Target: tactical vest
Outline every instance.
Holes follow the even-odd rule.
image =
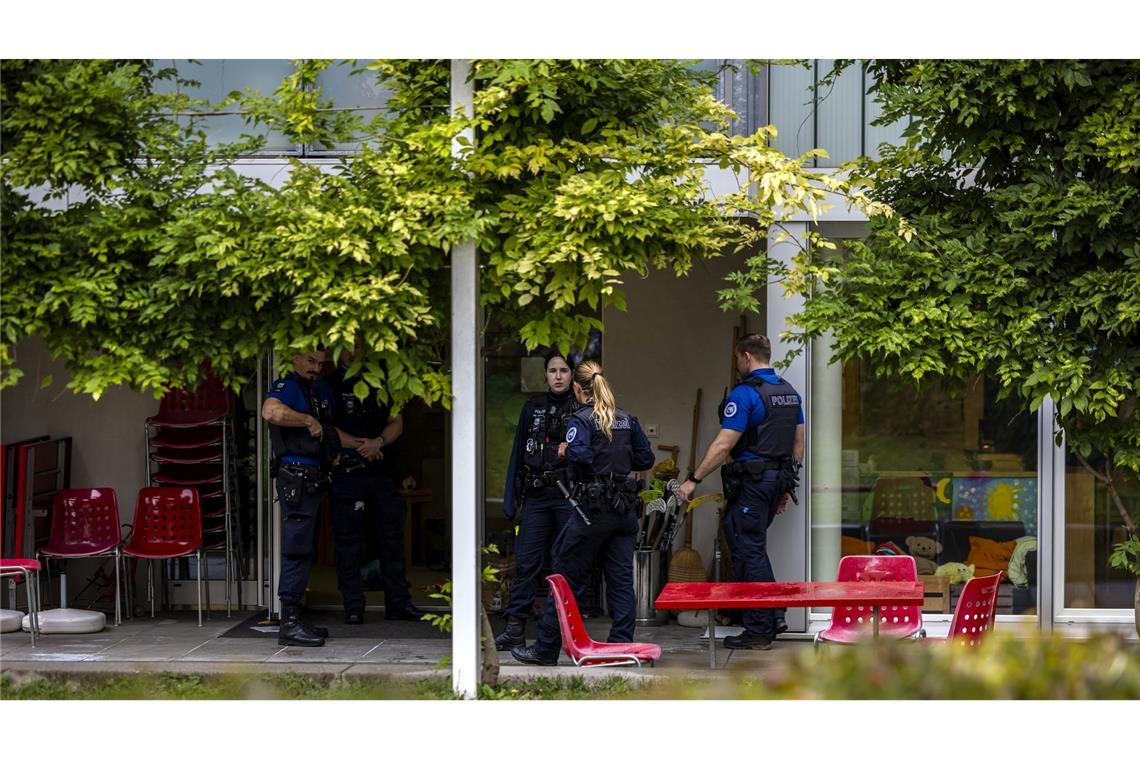
[[[541,403],[533,403],[525,434],[522,462],[532,477],[545,472],[560,471],[566,469],[566,462],[558,456],[559,445],[563,442],[569,419],[581,406],[571,393],[566,401],[560,403],[552,400],[548,393]]]
[[[345,379],[345,369],[340,369],[327,380],[336,398],[336,403],[333,418],[336,425],[350,435],[367,438],[375,438],[383,433],[390,420],[390,408],[379,400],[376,390],[371,388],[363,400],[359,399],[353,391],[354,383]],[[390,472],[399,454],[398,442],[383,447],[383,459],[376,461],[367,461],[353,448],[344,448],[340,450],[342,466],[354,466],[359,472],[378,473]]]
[[[753,374],[740,384],[752,388],[762,399],[766,413],[765,418],[759,425],[746,429],[730,453],[734,460],[746,451],[768,462],[776,462],[791,457],[794,448],[795,432],[799,423],[800,399],[794,388],[786,380],[779,384],[773,383]],[[718,407],[718,417],[723,419],[727,398]]]
[[[585,426],[590,433],[589,443],[593,456],[593,474],[599,476],[626,477],[632,469],[632,430],[631,417],[621,409],[615,410],[612,432],[612,440],[608,439],[601,430],[593,414],[595,408],[591,405],[580,408],[574,414]]]
[[[326,445],[322,440],[312,436],[306,427],[284,427],[269,423],[269,431],[274,457],[280,460],[283,456],[305,457],[322,463],[326,457]],[[300,387],[305,399],[305,408],[293,410],[302,413],[311,414],[324,424],[331,424],[331,411],[327,401],[315,399],[312,385],[301,382],[289,375],[283,381],[295,383]]]

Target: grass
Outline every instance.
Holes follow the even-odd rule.
[[[6,674],[0,677],[0,699],[17,700],[241,700],[245,699],[330,700],[455,700],[449,677],[442,677],[413,681],[368,677],[326,677],[295,674],[202,675],[161,672],[128,676],[93,674]],[[615,676],[604,681],[588,682],[579,676],[567,679],[541,678],[507,682],[497,690],[483,685],[480,698],[495,700],[567,700],[633,698],[644,695],[648,688]]]
[[[1081,641],[1039,634],[1018,638],[996,631],[976,650],[940,642],[875,644],[846,647],[804,648],[778,670],[762,672],[742,666],[722,671],[717,678],[670,679],[649,684],[614,675],[604,680],[588,680],[579,675],[568,677],[507,678],[499,688],[481,687],[481,700],[711,699],[1077,699],[1140,699],[1140,646],[1117,636],[1097,636]],[[164,672],[137,675],[8,673],[0,677],[0,699],[191,700],[440,700],[455,699],[447,674],[413,681],[382,677],[254,673],[201,675]]]

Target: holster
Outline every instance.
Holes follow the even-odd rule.
[[[722,482],[722,486],[726,504],[734,503],[741,493],[743,481],[743,476],[742,472],[733,469],[731,465],[723,465],[720,471]]]
[[[798,504],[798,499],[795,492],[799,482],[799,476],[800,466],[790,459],[782,460],[777,476],[777,493],[788,493],[791,497],[794,503]]]
[[[611,510],[617,512],[621,512],[640,503],[638,496],[638,482],[628,479],[617,480],[606,478],[594,482],[577,484],[578,499],[590,514],[598,514],[604,510]]]
[[[328,485],[329,477],[318,466],[287,463],[280,463],[276,476],[282,487],[282,500],[285,504],[294,506],[300,503],[303,497],[320,494]]]

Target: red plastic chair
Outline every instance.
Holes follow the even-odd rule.
[[[122,576],[120,517],[115,490],[108,488],[90,488],[86,489],[66,489],[56,492],[53,502],[49,542],[36,552],[40,557],[65,559],[109,556],[115,559],[115,625],[121,624],[120,584]],[[45,561],[45,571],[50,565]],[[47,577],[50,584],[50,570]]]
[[[39,573],[41,569],[41,563],[35,559],[21,558],[1,558],[0,563],[0,578],[16,576],[22,577],[25,583],[29,612],[29,626],[31,637],[31,645],[35,648],[39,632],[39,614],[40,610],[39,595]]]
[[[642,661],[652,663],[661,658],[661,647],[651,643],[605,643],[595,641],[588,635],[573,594],[565,578],[559,574],[553,574],[547,577],[556,606],[564,650],[578,667],[598,667],[614,665],[635,664],[640,668]]]
[[[840,559],[836,581],[917,581],[917,570],[914,558],[908,555],[848,555]],[[829,628],[816,633],[815,642],[817,646],[822,642],[842,644],[853,644],[870,639],[873,635],[873,609],[868,606],[845,606],[835,608]],[[921,606],[881,606],[880,638],[895,639],[916,639],[925,637],[925,631],[922,627]]]
[[[198,492],[192,488],[170,488],[153,487],[141,489],[137,499],[132,532],[129,541],[122,551],[124,555],[148,560],[169,559],[193,555],[197,558],[198,625],[202,626],[202,593],[203,575],[206,582],[206,605],[209,606],[208,569],[203,557],[202,524],[201,509]],[[154,617],[153,563],[148,563],[148,596],[151,606],[151,616]]]
[[[994,626],[994,615],[1002,572],[993,575],[970,579],[966,583],[957,602],[953,615],[948,639],[963,646],[975,647]]]

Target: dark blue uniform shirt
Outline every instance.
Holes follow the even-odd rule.
[[[614,440],[610,440],[598,429],[592,418],[593,404],[589,404],[570,418],[565,438],[567,443],[566,458],[571,464],[576,475],[627,475],[630,471],[646,469],[654,464],[654,457],[651,444],[643,431],[637,418],[627,414],[619,409],[615,414]],[[614,451],[616,446],[629,445],[629,453]],[[628,437],[618,428],[628,425]],[[582,417],[588,417],[592,424],[587,425]]]
[[[311,410],[304,387],[305,382],[297,372],[293,371],[273,384],[265,397],[277,399],[296,412],[312,415],[323,422],[330,422],[335,401],[331,388],[320,378],[312,384],[312,395],[317,408]],[[319,465],[321,460],[311,457],[294,455],[282,452],[280,456],[281,461],[288,463],[315,465]]]

